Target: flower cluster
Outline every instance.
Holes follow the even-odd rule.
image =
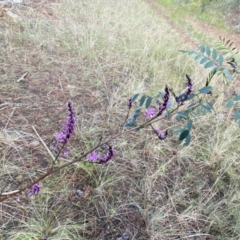
[[[98,163],[104,164],[105,163],[112,159],[113,155],[114,155],[113,151],[112,146],[109,146],[108,151],[106,155],[102,157],[100,157],[98,153],[95,152],[95,151],[89,154],[88,154],[87,158],[92,162],[94,162],[96,160],[100,161]]]
[[[167,108],[170,97],[170,93],[168,88],[166,85],[165,89],[165,93],[163,98],[164,102],[161,104],[160,103],[159,110],[158,116],[160,116],[166,109]]]
[[[182,104],[190,95],[191,93],[192,95],[193,89],[193,85],[192,81],[188,75],[186,73],[186,77],[188,81],[187,85],[187,89],[186,93],[185,93],[182,95],[178,97],[176,97],[176,99],[177,103]]]
[[[166,139],[168,135],[168,131],[166,130],[164,134],[160,129],[158,129],[156,130],[155,131],[157,135],[160,140],[165,140]]]
[[[72,106],[70,100],[68,103],[68,108],[69,114],[67,122],[63,125],[63,130],[56,135],[56,138],[57,142],[65,144],[67,143],[69,139],[73,132],[74,128],[75,121],[74,114],[74,110]]]
[[[37,184],[33,184],[35,185],[32,185],[31,189],[29,191],[29,195],[30,197],[35,195],[36,193],[39,194],[40,192],[40,186]]]

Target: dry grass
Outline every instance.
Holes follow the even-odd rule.
[[[23,18],[16,22],[4,15],[1,19],[0,44],[0,79],[1,83],[0,122],[2,127],[0,134],[1,163],[0,180],[2,192],[14,190],[45,172],[50,165],[51,158],[30,126],[34,126],[52,152],[54,136],[60,128],[66,117],[65,103],[68,99],[72,100],[77,116],[77,124],[74,135],[68,146],[72,154],[67,158],[61,158],[59,164],[72,160],[96,145],[99,141],[121,131],[127,111],[126,103],[128,98],[137,92],[155,95],[167,84],[180,92],[185,85],[184,73],[190,74],[194,80],[195,86],[199,86],[207,74],[194,61],[178,52],[179,49],[190,48],[170,26],[152,13],[147,4],[136,0],[108,1],[92,0],[86,1],[66,0],[59,3],[49,2],[31,3],[16,8],[15,12]],[[41,194],[29,199],[27,192],[1,204],[0,218],[1,226],[0,239],[28,240],[33,239],[108,239],[240,239],[239,194],[239,153],[238,142],[240,133],[237,126],[231,120],[231,116],[224,107],[224,90],[217,80],[213,83],[219,89],[219,96],[214,97],[216,112],[195,119],[192,134],[193,139],[190,146],[184,147],[177,142],[177,137],[171,133],[167,141],[161,142],[147,129],[122,136],[111,142],[115,150],[114,160],[103,166],[82,162],[63,170],[41,182]],[[185,121],[177,121],[174,117],[170,120],[158,123],[161,128],[175,129],[184,125]],[[28,74],[24,80],[16,82],[27,70]],[[224,112],[223,119],[217,117]]]

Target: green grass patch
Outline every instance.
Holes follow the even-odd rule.
[[[178,3],[172,0],[158,0],[159,3],[169,8],[169,11],[165,11],[166,14],[172,19],[176,22],[181,21],[181,20],[187,23],[188,19],[194,19],[194,18],[203,22],[211,25],[220,29],[229,30],[230,28],[224,21],[224,16],[221,10],[220,10],[216,8],[207,7],[207,6],[203,8],[203,4],[199,1],[194,1]]]

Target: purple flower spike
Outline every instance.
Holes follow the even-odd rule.
[[[100,158],[100,157],[95,151],[89,154],[88,155],[87,157],[89,161],[94,162],[92,161],[96,160]]]
[[[186,74],[187,79],[188,81],[187,85],[188,89],[186,93],[187,97],[193,92],[193,85],[192,81],[188,75]]]
[[[154,108],[150,108],[146,111],[145,116],[147,118],[151,118],[155,116],[156,114],[156,110]]]
[[[75,121],[74,114],[74,110],[72,106],[70,100],[68,103],[68,108],[69,114],[67,122],[63,125],[63,131],[58,133],[56,136],[56,140],[61,143],[66,144],[70,138],[73,132],[74,128]]]
[[[105,163],[112,159],[113,155],[114,155],[113,150],[111,146],[109,146],[108,151],[108,153],[100,159],[100,163],[104,164]]]
[[[156,130],[155,130],[157,135],[160,140],[165,140],[167,137],[168,133],[167,130],[164,134],[160,129]]]
[[[185,93],[179,97],[176,98],[177,103],[182,104],[183,104],[183,103],[190,95],[191,93],[192,95],[193,89],[193,84],[191,79],[186,73],[186,77],[188,81],[187,85],[187,89],[186,93]]]
[[[168,88],[166,85],[165,89],[165,93],[163,99],[164,101],[161,105],[160,103],[159,110],[158,116],[160,116],[164,111],[167,108],[170,96],[170,93]]]
[[[40,186],[38,184],[34,184],[29,191],[29,195],[30,197],[35,195],[36,193],[39,194],[40,192]]]
[[[131,97],[128,101],[128,105],[129,111],[131,109],[132,105],[132,99]]]

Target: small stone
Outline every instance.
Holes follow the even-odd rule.
[[[31,147],[36,147],[41,144],[40,143],[38,140],[34,140],[28,145]]]
[[[84,192],[80,190],[76,190],[76,193],[80,196],[82,197],[84,194]]]
[[[129,234],[126,232],[125,232],[122,234],[122,238],[125,240],[129,240],[130,238]]]

